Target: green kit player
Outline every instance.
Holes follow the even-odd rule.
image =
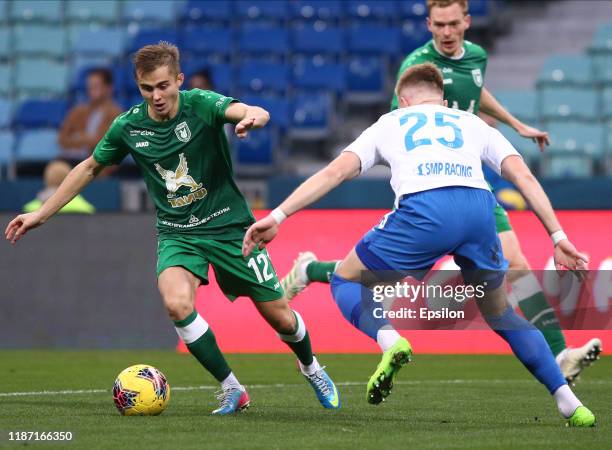
[[[467,0],[428,0],[427,4],[429,12],[427,23],[433,39],[407,56],[401,65],[397,78],[408,68],[417,64],[431,62],[441,70],[444,78],[444,97],[450,107],[477,114],[479,110],[511,126],[523,137],[534,139],[542,151],[548,143],[548,134],[525,124],[504,109],[483,85],[487,62],[487,54],[483,48],[464,39],[464,35],[470,24]],[[568,382],[575,382],[581,371],[597,359],[601,349],[601,341],[595,337],[579,348],[567,348],[558,319],[543,293],[539,282],[531,271],[529,264],[521,249],[518,239],[511,226],[506,211],[498,204],[495,210],[496,225],[505,258],[509,261],[508,282],[512,290],[510,297],[512,304],[519,307],[527,319],[541,330]],[[281,282],[290,300],[305,288],[312,280],[328,283],[338,261],[318,261],[312,252],[304,252],[298,256],[292,269]],[[391,109],[398,108],[397,96],[393,97]]]
[[[210,327],[194,308],[196,289],[202,284],[208,284],[209,264],[213,267],[220,288],[231,301],[241,295],[251,298],[259,312],[297,356],[301,371],[312,386],[321,404],[327,408],[340,408],[340,399],[335,385],[313,355],[308,332],[300,315],[290,308],[266,251],[257,252],[248,258],[242,258],[241,247],[244,232],[255,221],[245,200],[235,183],[227,140],[223,128],[225,123],[234,123],[237,136],[243,139],[251,129],[265,126],[270,116],[264,109],[243,104],[230,97],[203,90],[179,91],[185,77],[180,70],[178,49],[172,44],[161,42],[140,49],[134,56],[135,78],[144,101],[118,116],[91,156],[74,168],[57,190],[37,211],[17,216],[6,228],[6,238],[14,243],[28,231],[44,223],[74,197],[107,166],[118,164],[130,153],[139,167],[157,211],[158,247],[157,273],[159,290],[165,306],[178,334],[194,357],[221,383],[220,404],[213,414],[230,414],[246,408],[250,401],[248,394],[231,370],[220,350]]]

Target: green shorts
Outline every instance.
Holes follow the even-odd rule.
[[[511,231],[512,229],[507,212],[506,212],[502,206],[498,204],[495,205],[494,211],[496,226],[496,230],[498,234],[507,231]]]
[[[195,236],[182,236],[174,235],[170,237],[160,236],[158,241],[157,262],[157,277],[164,270],[170,267],[179,266],[186,269],[201,279],[203,284],[208,284],[208,268],[212,265],[218,285],[227,298],[232,301],[240,296],[246,296],[255,301],[270,301],[282,298],[284,293],[266,250],[255,250],[246,259],[242,255],[242,240],[223,241],[211,239],[206,239]]]
[[[508,215],[504,208],[497,202],[494,211],[496,226],[496,230],[498,234],[507,231],[511,231],[512,229],[511,225],[509,221]],[[487,183],[494,196],[495,192],[492,185],[488,181]]]

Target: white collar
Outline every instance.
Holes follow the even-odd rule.
[[[458,60],[463,58],[465,54],[465,49],[462,45],[460,55],[456,56],[450,56],[450,57],[445,55],[441,52],[439,50],[436,45],[434,40],[432,40],[432,43],[434,48],[440,55],[453,60]]]

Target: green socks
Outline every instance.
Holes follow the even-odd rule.
[[[284,334],[278,333],[279,338],[287,344],[295,354],[301,363],[306,366],[312,364],[313,360],[313,356],[310,338],[303,321],[300,315],[296,311],[292,311],[296,319],[296,330],[291,334]]]
[[[194,310],[188,317],[183,320],[174,322],[175,328],[179,336],[185,343],[190,352],[200,363],[207,370],[220,382],[227,378],[231,370],[217,344],[214,334],[204,319]]]
[[[532,273],[526,275],[511,283],[512,290],[511,295],[514,304],[518,303],[519,307],[526,319],[534,325],[537,329],[541,331],[554,356],[558,354],[567,347],[564,336],[554,310],[548,302],[542,291],[539,282]]]
[[[330,283],[331,277],[337,265],[338,261],[313,261],[307,266],[306,271],[307,276],[308,280],[312,282],[314,281],[326,283]]]

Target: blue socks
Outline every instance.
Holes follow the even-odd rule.
[[[545,385],[552,395],[555,391],[566,382],[542,333],[525,319],[517,315],[510,306],[501,316],[484,316],[490,327],[508,343],[516,356],[538,381]]]
[[[331,280],[331,287],[332,295],[343,315],[352,325],[376,341],[377,339],[377,333],[384,325],[390,325],[387,319],[379,318],[375,317],[375,309],[380,307],[380,311],[376,311],[378,316],[383,310],[382,303],[373,301],[373,292],[358,282],[353,282],[345,279],[333,273]]]

